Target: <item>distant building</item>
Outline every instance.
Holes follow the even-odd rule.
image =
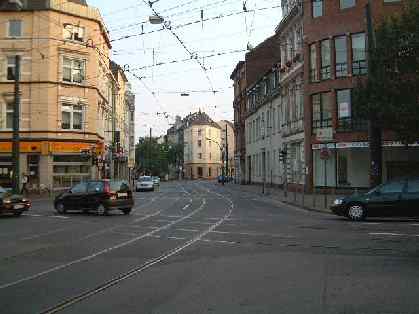
[[[224,163],[228,162],[228,169],[226,175],[228,176],[235,177],[236,166],[235,163],[235,137],[234,126],[232,122],[225,120],[217,122],[221,129],[220,143],[223,148],[225,148],[228,146],[228,154],[223,156]],[[225,155],[227,149],[223,149]],[[227,142],[226,139],[226,132],[227,134]],[[227,158],[228,155],[228,160]]]
[[[183,120],[183,141],[184,149],[183,172],[184,178],[189,179],[198,179],[196,178],[213,179],[222,173],[222,153],[223,147],[221,143],[221,127],[210,118],[206,113],[200,111],[189,115]]]

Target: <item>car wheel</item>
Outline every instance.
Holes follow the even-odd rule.
[[[131,208],[126,208],[128,209],[124,209],[121,211],[125,214],[123,215],[129,215],[131,212]]]
[[[348,210],[348,215],[347,213],[348,218],[352,220],[353,221],[360,221],[365,219],[366,214],[364,206],[360,204],[350,204]]]
[[[66,210],[64,204],[61,202],[56,203],[56,206],[55,206],[57,213],[61,214],[65,214],[66,212]]]
[[[108,212],[106,208],[105,208],[103,204],[99,204],[98,208],[97,209],[97,214],[101,216],[104,216],[108,214]]]

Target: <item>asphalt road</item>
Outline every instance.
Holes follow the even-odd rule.
[[[212,182],[163,182],[160,191],[149,193],[136,193],[136,206],[130,217],[115,213],[107,217],[75,213],[62,216],[56,215],[50,203],[45,201],[35,201],[32,210],[20,218],[0,217],[0,314],[24,313],[166,313],[222,313],[231,314],[238,313],[401,314],[419,314],[419,220],[371,220],[361,223],[355,223],[327,214],[307,211],[271,201],[255,194],[241,192],[239,186],[219,186]]]

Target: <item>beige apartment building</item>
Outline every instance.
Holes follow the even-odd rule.
[[[12,128],[15,58],[16,54],[21,57],[20,86],[21,96],[20,119],[20,172],[29,174],[29,186],[38,186],[43,185],[51,189],[67,188],[85,179],[109,176],[112,162],[129,164],[129,129],[128,117],[132,111],[125,101],[127,80],[120,67],[114,66],[112,71],[109,59],[111,46],[107,30],[98,9],[88,6],[84,0],[71,0],[15,1],[0,1],[0,185],[10,185],[10,174],[12,167],[11,148]],[[111,155],[112,137],[117,134],[122,141],[115,152]],[[119,175],[125,175],[125,167],[116,166]]]
[[[189,116],[183,131],[184,153],[184,163],[183,167],[184,177],[187,179],[196,179],[200,178],[207,179],[211,179],[215,178],[222,173],[222,151],[223,147],[221,141],[221,134],[222,130],[220,126],[209,118],[206,113],[200,111]]]
[[[223,157],[225,164],[228,160],[228,172],[226,175],[233,177],[235,176],[235,159],[234,155],[235,149],[235,141],[234,124],[227,120],[222,120],[217,123],[220,127],[222,129],[221,134],[221,145],[225,148],[223,152],[226,152],[228,146],[228,155]]]

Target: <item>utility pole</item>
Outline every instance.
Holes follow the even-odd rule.
[[[115,118],[116,112],[116,94],[115,87],[113,84],[112,89],[112,113],[111,117],[112,121],[112,144],[111,155],[110,174],[110,179],[114,178],[115,167],[114,162],[114,155],[116,151],[116,142],[115,138],[116,122],[116,116]]]
[[[20,56],[16,54],[15,59],[15,73],[14,98],[15,104],[13,114],[13,144],[12,151],[13,173],[13,191],[16,195],[20,193],[20,136],[19,132],[20,126],[20,68]]]
[[[377,118],[373,112],[369,117],[368,130],[369,149],[370,155],[370,182],[371,188],[381,184],[382,178],[382,132],[381,128],[377,123]],[[370,60],[371,52],[376,49],[376,41],[373,26],[372,15],[371,0],[369,0],[366,6],[367,35],[368,41],[368,57]],[[375,71],[372,62],[368,62],[368,72],[370,77],[371,72]]]
[[[228,133],[227,124],[226,122],[225,131],[225,140],[226,154],[225,152],[226,160],[226,169],[225,174],[226,172],[226,177],[229,177],[229,172],[228,157],[229,159],[228,150],[229,150],[228,143]]]
[[[148,161],[149,173],[150,177],[152,175],[151,170],[152,166],[151,168],[151,153],[152,137],[152,128],[150,128],[149,142],[148,157]]]

